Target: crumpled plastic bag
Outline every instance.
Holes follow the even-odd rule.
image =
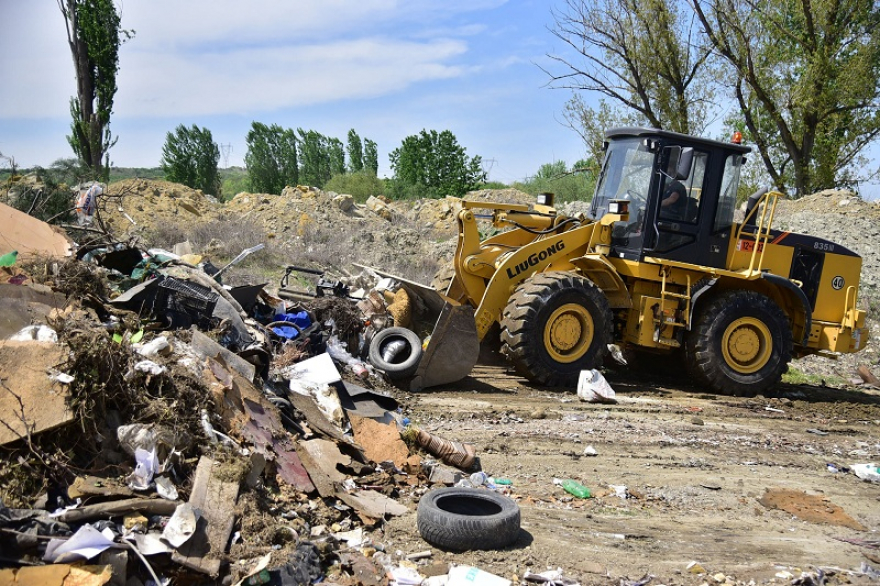
[[[24,328],[8,339],[12,341],[34,341],[58,343],[58,338],[57,333],[50,327],[43,325],[32,325]]]
[[[92,223],[96,208],[97,200],[99,195],[103,194],[103,188],[97,183],[92,185],[86,190],[79,193],[76,200],[75,209],[79,225],[88,225]]]
[[[614,390],[601,373],[595,369],[581,371],[578,383],[577,394],[582,401],[594,403],[617,403]]]
[[[880,467],[874,463],[859,463],[851,465],[851,469],[856,476],[864,480],[872,482],[880,482]]]

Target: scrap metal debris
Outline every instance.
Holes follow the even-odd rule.
[[[77,248],[52,228],[39,228],[51,236],[46,256],[18,265],[10,254],[0,289],[0,307],[9,318],[0,333],[0,443],[7,452],[0,466],[0,561],[8,567],[0,577],[33,584],[36,568],[46,568],[38,582],[94,584],[177,580],[200,582],[199,576],[250,583],[310,583],[333,572],[340,583],[366,583],[367,577],[384,576],[383,564],[353,551],[338,553],[338,535],[359,534],[358,543],[369,543],[363,532],[412,509],[406,504],[442,476],[440,464],[418,456],[420,447],[453,466],[468,470],[477,463],[475,448],[407,426],[392,388],[367,359],[370,338],[382,329],[413,320],[420,303],[387,277],[378,290],[379,276],[366,271],[346,283],[320,278],[315,296],[293,296],[258,285],[231,288],[221,284],[224,270],[263,247],[253,245],[218,272],[185,242],[171,251],[141,248],[107,238]],[[272,531],[257,530],[267,509],[282,523]],[[69,566],[75,558],[99,565]]]

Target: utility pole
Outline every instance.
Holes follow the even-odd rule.
[[[224,169],[228,169],[228,161],[230,154],[232,151],[232,144],[221,144],[220,146],[223,159],[224,159]]]

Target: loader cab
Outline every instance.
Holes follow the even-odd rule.
[[[653,129],[620,128],[607,131],[605,158],[590,212],[592,219],[601,218],[608,210],[609,203],[615,199],[630,200],[628,221],[614,223],[610,256],[640,261],[649,256],[720,268],[725,267],[733,220],[740,170],[748,147]]]

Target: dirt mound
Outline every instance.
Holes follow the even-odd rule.
[[[200,190],[195,190],[180,184],[165,181],[141,179],[127,179],[109,185],[104,199],[106,206],[102,212],[104,220],[116,234],[128,234],[134,232],[149,232],[155,230],[157,226],[176,224],[190,224],[194,222],[204,222],[215,218],[221,205]]]
[[[434,200],[392,201],[374,197],[374,205],[357,204],[351,196],[306,187],[287,187],[281,195],[240,193],[224,205],[199,191],[165,181],[132,179],[111,184],[107,192],[112,196],[124,196],[119,202],[109,199],[104,218],[117,233],[141,232],[146,234],[171,225],[181,225],[192,231],[197,225],[211,222],[230,223],[233,233],[246,223],[264,232],[267,241],[272,242],[293,259],[301,257],[319,265],[325,256],[340,264],[359,262],[365,264],[393,264],[398,271],[429,279],[433,268],[423,266],[413,271],[406,270],[406,264],[425,265],[424,259],[447,260],[454,250],[455,214],[460,208],[461,199],[453,197]],[[796,200],[780,200],[774,224],[778,228],[822,237],[851,249],[863,257],[862,297],[880,298],[880,203],[864,201],[849,190],[828,190]],[[514,189],[470,191],[464,198],[475,201],[532,204],[534,197]],[[563,210],[571,215],[585,207],[572,204]]]

